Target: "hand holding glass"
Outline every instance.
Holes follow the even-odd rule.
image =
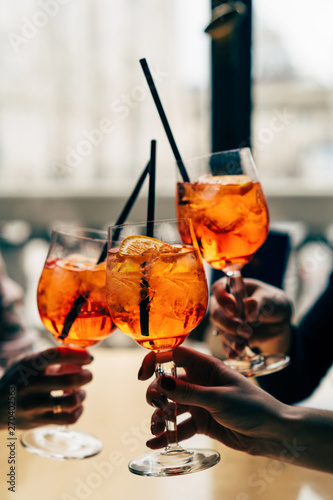
[[[250,149],[245,148],[208,155],[185,162],[191,182],[178,182],[176,195],[177,203],[177,217],[182,218],[191,218],[203,259],[213,268],[223,270],[227,277],[230,291],[237,301],[240,319],[246,320],[244,305],[245,289],[241,274],[242,267],[249,262],[255,253],[264,242],[269,231],[269,217],[267,204]],[[289,357],[282,354],[255,354],[246,343],[240,357],[225,361],[233,368],[248,376],[268,374],[284,368],[289,362]],[[186,235],[181,231],[185,243]]]
[[[106,261],[97,264],[99,257],[106,242],[106,232],[77,228],[58,228],[53,231],[49,250],[39,282],[37,295],[39,313],[44,325],[62,345],[77,347],[89,347],[99,342],[111,334],[115,327],[111,320],[106,302],[105,275]],[[102,442],[89,434],[75,431],[69,431],[67,427],[53,426],[43,426],[26,432],[21,436],[21,441],[28,451],[44,456],[56,459],[80,459],[95,455],[102,450]],[[59,404],[57,411],[62,411]],[[74,367],[69,367],[70,372]]]
[[[179,221],[159,221],[142,224],[109,227],[108,240],[107,277],[107,295],[109,308],[113,321],[122,332],[131,337],[140,345],[157,353],[158,363],[155,370],[157,376],[166,373],[176,376],[176,369],[173,362],[165,362],[166,359],[172,359],[172,349],[181,344],[200,322],[206,311],[208,299],[208,292],[206,278],[202,261],[193,230],[191,221],[185,220],[180,223],[187,237],[187,243],[183,244],[178,231]],[[165,450],[140,457],[130,462],[129,469],[136,474],[148,476],[161,476],[178,475],[197,471],[210,467],[219,461],[219,454],[211,450],[184,450],[177,442],[176,414],[166,423],[168,432],[169,444]],[[147,225],[154,232],[156,238],[146,236]]]

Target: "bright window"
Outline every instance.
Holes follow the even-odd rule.
[[[164,184],[170,180],[170,168],[174,169],[174,160],[139,64],[139,58],[146,57],[155,80],[179,149],[184,157],[207,153],[210,147],[209,38],[204,32],[210,18],[210,3],[206,0],[57,0],[12,0],[3,7],[0,22],[2,41],[0,48],[0,61],[2,77],[0,84],[0,179],[2,186],[22,186],[26,189],[40,181],[86,186],[90,189],[106,181],[112,186],[125,185],[142,171],[148,159],[151,139],[158,139],[158,179]]]
[[[331,0],[319,0],[314,3],[309,0],[300,0],[272,2],[265,0],[253,0],[253,106],[253,119],[252,136],[253,150],[263,179],[282,178],[300,178],[320,187],[327,185],[327,180],[333,181],[333,33],[331,23],[333,15],[333,4]]]

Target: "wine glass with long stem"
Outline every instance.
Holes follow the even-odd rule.
[[[39,282],[37,295],[39,314],[44,325],[61,345],[83,348],[89,347],[99,342],[112,333],[115,327],[110,317],[106,301],[105,275],[106,261],[99,263],[99,257],[107,241],[107,232],[81,228],[55,228],[52,233],[50,247]],[[49,425],[28,430],[22,434],[21,441],[28,451],[42,456],[60,460],[69,459],[80,459],[93,456],[100,452],[103,446],[99,439],[87,433],[72,430],[66,426]],[[61,407],[56,410],[61,412]]]
[[[116,226],[108,228],[107,285],[107,300],[111,316],[114,322],[121,331],[135,340],[139,345],[156,353],[157,362],[155,371],[157,378],[164,373],[176,376],[176,368],[172,360],[172,350],[184,342],[188,335],[200,322],[206,311],[208,299],[208,289],[202,260],[190,220],[171,221],[156,221],[143,224]],[[137,475],[152,476],[168,476],[184,474],[209,468],[219,461],[219,454],[212,450],[183,449],[177,442],[176,412],[166,423],[169,443],[166,449],[136,458],[129,463],[129,470]],[[187,244],[183,243],[178,231],[179,223],[186,234]]]
[[[250,261],[255,253],[264,242],[269,231],[269,216],[267,204],[252,155],[249,147],[211,154],[184,162],[191,182],[177,182],[176,200],[177,214],[178,218],[191,218],[203,258],[212,268],[224,271],[227,277],[229,290],[235,297],[238,307],[238,313],[241,320],[246,321],[244,302],[246,294],[241,272],[243,266]],[[284,354],[259,354],[252,351],[246,342],[242,351],[235,359],[228,359],[225,363],[247,376],[268,374],[282,369],[288,365],[289,357]],[[182,238],[186,242],[185,233]]]

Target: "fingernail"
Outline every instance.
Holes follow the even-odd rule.
[[[175,380],[171,378],[166,376],[162,376],[160,379],[161,386],[165,389],[171,391],[172,391],[176,388],[176,384]]]
[[[84,379],[88,379],[90,380],[92,379],[92,375],[91,371],[87,370],[88,369],[84,369],[81,371],[81,375]]]
[[[74,413],[76,418],[78,419],[81,415],[83,411],[83,406],[81,406],[77,408],[73,413]]]
[[[138,373],[138,378],[140,381],[143,372],[143,368],[141,366]]]
[[[85,391],[82,389],[80,389],[77,393],[78,396],[81,402],[82,401],[85,399],[86,395],[86,391]]]
[[[152,400],[152,404],[155,408],[162,409],[163,409],[163,405],[162,405],[161,401],[156,398],[153,398]]]
[[[156,426],[155,422],[152,422],[151,425],[150,430],[151,428],[151,433],[154,434],[156,427]]]

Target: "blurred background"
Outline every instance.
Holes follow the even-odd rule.
[[[200,0],[33,0],[1,2],[0,87],[0,235],[1,248],[8,274],[22,285],[26,292],[28,321],[37,328],[41,327],[35,300],[36,284],[44,262],[51,226],[61,223],[103,228],[115,220],[149,158],[150,140],[157,139],[157,193],[156,218],[174,216],[174,186],[176,178],[174,159],[141,69],[138,59],[147,58],[181,154],[184,159],[210,152],[251,145],[270,207],[272,228],[287,233],[291,242],[291,254],[283,285],[296,301],[296,319],[303,314],[325,285],[332,266],[333,160],[333,33],[330,25],[333,14],[332,0],[318,0],[315,5],[309,0],[269,2],[262,0],[231,2]],[[145,220],[147,184],[129,219]]]

